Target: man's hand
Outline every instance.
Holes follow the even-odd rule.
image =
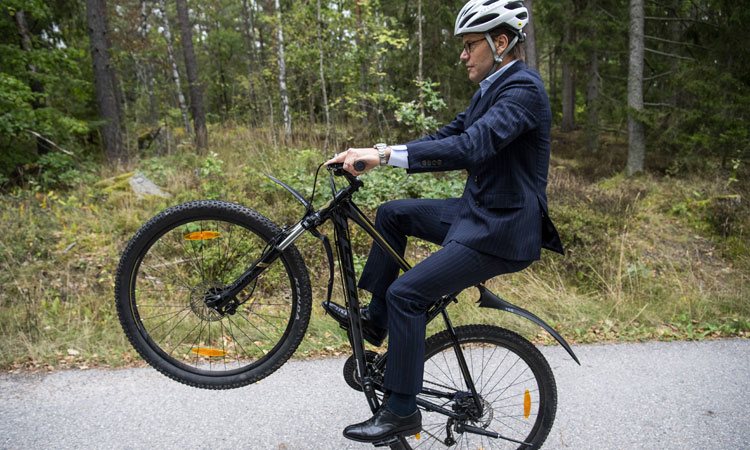
[[[324,164],[328,165],[334,163],[343,163],[343,169],[355,176],[360,175],[380,165],[380,160],[377,150],[373,148],[348,148],[350,149],[336,155]],[[354,162],[361,161],[365,163],[365,169],[359,173],[354,167]]]

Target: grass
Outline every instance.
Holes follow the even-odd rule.
[[[739,182],[729,182],[723,169],[709,166],[704,173],[669,176],[656,172],[629,179],[620,174],[625,144],[609,137],[600,155],[579,153],[576,135],[557,136],[548,189],[552,214],[568,250],[564,257],[544,252],[542,259],[521,273],[496,278],[487,283],[494,292],[540,316],[573,342],[692,339],[723,337],[750,337],[750,246],[747,239],[750,223],[747,204],[747,171],[736,176]],[[301,205],[263,176],[271,172],[309,196],[316,167],[332,152],[320,150],[317,139],[281,147],[267,130],[213,129],[211,154],[197,156],[185,145],[172,154],[145,156],[127,167],[86,173],[85,182],[64,187],[32,183],[0,195],[3,238],[0,242],[0,281],[4,287],[0,294],[0,369],[31,369],[130,365],[139,361],[121,332],[113,302],[114,274],[121,250],[142,223],[165,207],[192,199],[219,198],[251,206],[279,224],[292,224],[302,213]],[[443,197],[461,194],[462,173],[406,176],[399,170],[384,169],[365,176],[366,188],[358,200],[370,215],[383,200],[407,196]],[[328,271],[319,242],[305,236],[299,245],[314,283],[313,316],[298,356],[343,353],[348,345],[346,337],[332,319],[324,317],[318,304],[324,299]],[[517,317],[477,308],[477,291],[469,289],[451,309],[454,324],[495,323],[515,330],[540,343],[552,343],[551,338],[533,324]],[[137,199],[118,176],[138,169],[174,196],[168,199],[154,198]],[[352,232],[357,268],[362,266],[370,244],[363,232]],[[436,248],[429,243],[411,242],[406,257],[415,263]],[[324,201],[326,180],[319,180],[317,203]]]

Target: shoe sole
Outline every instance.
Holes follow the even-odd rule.
[[[423,430],[420,424],[418,427],[413,428],[403,431],[398,431],[392,434],[381,437],[374,439],[363,439],[347,436],[344,433],[344,437],[357,442],[372,443],[376,445],[379,444],[387,444],[390,439],[395,438],[406,437],[415,435]]]
[[[326,306],[326,301],[320,304],[326,312],[333,320],[337,322],[342,329],[349,331],[349,324],[347,321],[346,323],[341,320],[329,310]],[[379,339],[373,336],[363,329],[362,332],[364,339],[369,343],[377,347],[381,346],[385,340],[385,338]]]

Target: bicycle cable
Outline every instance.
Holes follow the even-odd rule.
[[[306,212],[310,212],[315,209],[314,208],[313,204],[316,191],[316,188],[318,176],[321,169],[325,164],[326,163],[321,163],[318,167],[315,173],[315,175],[313,183],[313,188],[311,196],[309,202],[308,211]]]

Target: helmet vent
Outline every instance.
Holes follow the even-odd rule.
[[[474,23],[473,21],[472,26],[475,26],[483,24],[491,21],[499,17],[499,14],[489,14],[477,19]]]
[[[463,19],[460,24],[461,27],[465,27],[468,22],[476,15],[476,12],[472,13],[463,18]]]
[[[506,9],[511,10],[517,9],[523,7],[523,3],[521,1],[517,1],[515,2],[511,2],[506,5],[505,6]]]
[[[486,6],[496,3],[500,0],[488,0],[481,5]]]
[[[519,14],[516,17],[521,20],[524,20],[528,18],[528,14],[527,12],[523,12]]]

